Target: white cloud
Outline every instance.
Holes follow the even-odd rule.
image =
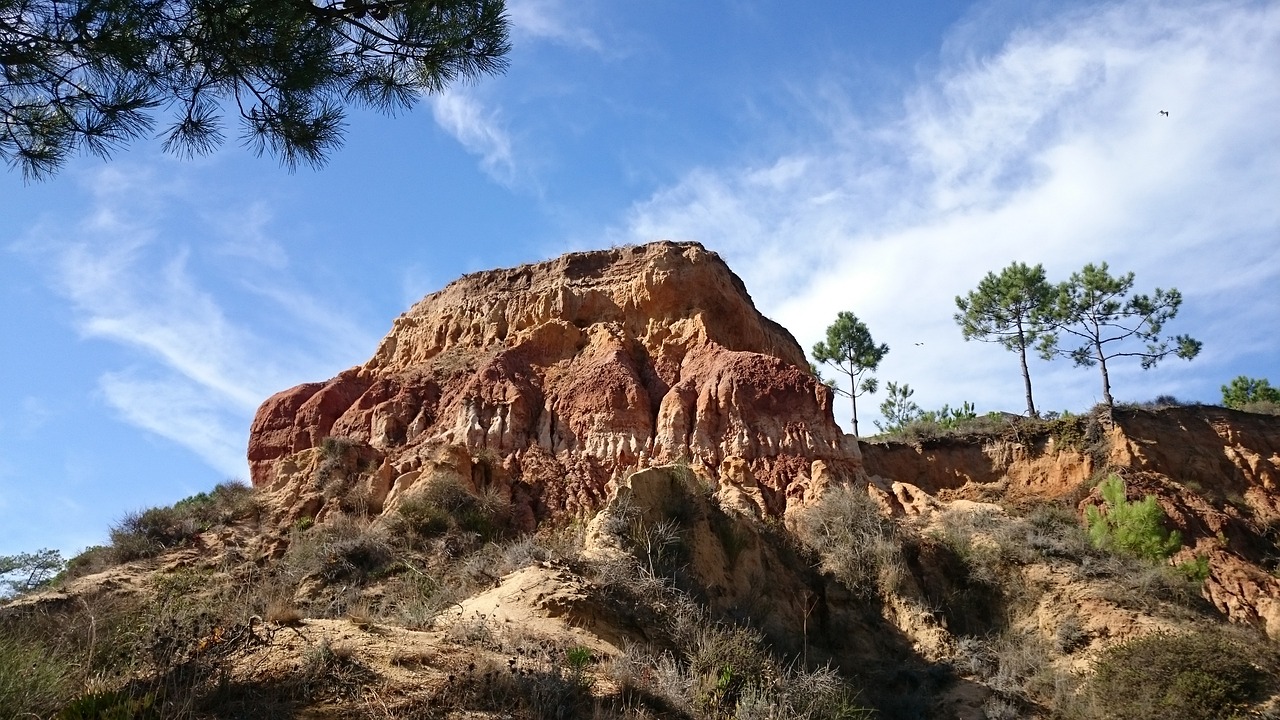
[[[879,376],[910,382],[925,407],[974,399],[981,409],[1018,409],[1022,392],[1016,357],[994,346],[963,342],[951,318],[954,296],[969,291],[985,273],[1017,260],[1044,263],[1052,279],[1062,279],[1087,262],[1108,261],[1116,271],[1135,270],[1139,290],[1177,285],[1188,299],[1171,332],[1191,332],[1212,348],[1192,365],[1173,360],[1150,374],[1125,365],[1113,371],[1118,396],[1139,399],[1179,388],[1212,399],[1202,391],[1249,349],[1280,355],[1272,327],[1280,304],[1273,290],[1280,274],[1280,122],[1280,7],[1272,3],[1131,2],[1054,16],[1015,31],[986,55],[947,54],[939,72],[905,93],[895,121],[874,128],[842,98],[815,113],[810,122],[828,134],[818,145],[791,148],[764,165],[691,169],[679,183],[634,206],[614,242],[696,238],[726,255],[765,312],[791,329],[807,349],[841,309],[853,310],[892,349]],[[1098,396],[1096,372],[1059,362],[1031,368],[1045,406],[1081,407]]]
[[[93,175],[93,204],[80,221],[40,227],[22,249],[50,267],[58,290],[71,303],[75,325],[86,339],[106,342],[126,350],[127,369],[104,367],[98,384],[103,398],[125,421],[182,445],[224,474],[244,476],[246,436],[252,415],[266,396],[302,381],[324,377],[344,368],[374,345],[376,337],[319,297],[304,290],[284,271],[289,261],[269,232],[270,209],[258,202],[240,210],[202,208],[198,199],[185,195],[179,182],[157,184],[140,181],[139,176],[114,166]],[[216,240],[238,235],[228,221],[203,225],[218,238],[193,237],[188,217],[246,218],[245,233],[256,241],[242,246]],[[208,244],[207,254],[194,251],[187,243]],[[220,262],[201,262],[215,256]]]
[[[435,122],[458,141],[468,152],[479,157],[482,170],[491,178],[509,189],[522,181],[531,183],[528,168],[518,165],[509,123],[500,110],[488,106],[479,90],[456,84],[440,92],[427,96]],[[511,0],[505,7],[516,46],[525,43],[546,43],[603,54],[605,48],[599,37],[582,21],[587,8],[581,3],[570,3],[563,0]]]
[[[260,267],[281,270],[288,266],[288,257],[281,243],[271,236],[269,229],[273,216],[266,203],[256,202],[244,209],[238,208],[233,212],[206,213],[205,219],[220,231],[223,239],[216,248],[217,252],[229,257],[247,260]]]
[[[429,97],[435,121],[447,132],[457,139],[467,151],[481,158],[481,166],[490,177],[505,185],[510,185],[515,181],[516,173],[512,149],[512,141],[497,112],[486,110],[478,99],[456,88],[451,88]]]
[[[600,39],[589,29],[574,21],[582,12],[582,3],[569,4],[561,0],[508,0],[506,7],[513,34],[518,41],[522,38],[548,41],[572,47],[580,47],[599,52],[603,49]]]
[[[146,351],[165,366],[170,367],[193,383],[209,388],[238,408],[252,410],[262,398],[263,384],[256,368],[238,369],[232,359],[250,340],[245,331],[231,324],[213,298],[199,289],[187,269],[188,253],[184,250],[152,267],[142,257],[144,248],[133,242],[118,247],[98,236],[91,240],[70,245],[61,255],[60,276],[64,292],[73,301],[81,318],[81,329],[87,336],[108,340]]]
[[[229,477],[248,477],[245,455],[245,426],[241,410],[215,390],[181,377],[158,380],[134,377],[129,373],[108,372],[101,377],[100,387],[107,401],[120,412],[127,422],[188,448],[209,465]]]

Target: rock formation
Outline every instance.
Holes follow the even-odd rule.
[[[868,443],[863,449],[866,469],[889,512],[918,515],[940,506],[937,500],[990,499],[1018,502],[1085,496],[1080,505],[1103,503],[1099,491],[1090,484],[1107,472],[1124,477],[1129,498],[1155,497],[1166,514],[1168,527],[1182,534],[1184,548],[1172,559],[1179,564],[1205,558],[1211,571],[1203,586],[1204,597],[1232,621],[1260,624],[1272,637],[1280,637],[1280,580],[1273,574],[1280,563],[1277,529],[1280,525],[1280,425],[1274,417],[1204,405],[1147,410],[1119,407],[1101,423],[1090,422],[1078,427],[1059,422],[1059,434],[994,433],[985,438],[944,438],[922,443]]]
[[[753,517],[779,517],[806,506],[827,484],[863,477],[863,453],[833,422],[830,391],[813,376],[793,336],[758,313],[739,278],[713,253],[696,244],[661,243],[570,255],[539,264],[470,274],[431,294],[399,318],[369,361],[328,381],[298,386],[267,399],[253,422],[249,451],[254,485],[264,490],[279,524],[305,516],[319,520],[338,509],[385,512],[433,476],[454,475],[478,493],[494,493],[511,504],[522,527],[559,513],[590,514],[634,471],[672,463],[687,465],[714,487],[721,505]],[[1039,428],[1016,423],[982,437],[954,437],[921,443],[870,443],[863,450],[875,496],[891,514],[921,515],[961,500],[1024,502],[1053,499],[1100,503],[1088,484],[1104,471],[1124,474],[1132,497],[1154,494],[1186,542],[1177,562],[1209,559],[1205,597],[1232,620],[1256,623],[1280,637],[1280,580],[1276,580],[1280,439],[1273,418],[1197,406],[1159,411],[1118,410],[1100,424],[1063,421]]]
[[[305,384],[274,395],[261,406],[251,428],[249,456],[254,486],[268,488],[296,512],[323,512],[328,501],[313,492],[325,463],[363,474],[364,501],[377,510],[395,503],[426,470],[448,469],[471,480],[476,490],[499,492],[513,501],[528,523],[549,514],[590,510],[602,504],[609,484],[642,467],[684,462],[722,486],[723,493],[744,511],[777,516],[804,502],[815,486],[859,473],[859,452],[833,421],[830,390],[813,376],[801,348],[787,331],[758,313],[740,280],[717,255],[694,243],[661,243],[572,254],[538,264],[470,274],[422,300],[397,320],[370,360],[326,382]],[[358,447],[358,461],[319,450],[331,436],[329,449]]]

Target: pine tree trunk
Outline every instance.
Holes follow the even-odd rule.
[[[853,434],[855,438],[859,438],[858,423],[858,419],[856,403],[856,397],[851,392],[852,416],[852,422]]]
[[[1021,326],[1019,322],[1019,347],[1021,367],[1024,383],[1028,416],[1033,418],[1038,417],[1033,401],[1032,389],[1026,357],[1026,343],[1024,338],[1021,334]]]
[[[1106,364],[1106,358],[1102,350],[1102,346],[1099,342],[1096,346],[1097,356],[1099,362],[1102,378],[1104,400],[1109,409],[1114,407],[1114,402],[1110,391],[1109,376]]]

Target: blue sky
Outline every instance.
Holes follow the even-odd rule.
[[[1168,329],[1204,340],[1202,356],[1141,371],[1136,364],[1113,367],[1113,391],[1118,400],[1146,400],[1161,394],[1214,403],[1220,385],[1239,374],[1280,378],[1280,6],[1273,2],[767,2],[633,3],[508,0],[514,45],[507,74],[455,88],[396,118],[353,112],[344,145],[323,170],[289,172],[231,142],[209,157],[181,161],[144,142],[118,152],[110,162],[79,158],[52,181],[26,186],[18,173],[0,173],[0,555],[50,546],[70,552],[105,541],[109,525],[130,510],[171,502],[245,473],[244,450],[253,411],[273,392],[363,363],[396,317],[419,298],[466,272],[544,259],[564,252],[660,239],[696,240],[721,253],[744,279],[759,307],[811,347],[840,310],[853,310],[890,349],[878,377],[911,384],[924,408],[973,401],[980,412],[1024,408],[1016,356],[990,344],[963,341],[952,319],[954,297],[1013,260],[1043,264],[1054,281],[1093,261],[1136,272],[1138,290],[1175,286],[1184,294],[1183,310]],[[1031,374],[1040,408],[1083,410],[1101,399],[1097,370],[1035,361]],[[859,404],[868,428],[883,393]]]

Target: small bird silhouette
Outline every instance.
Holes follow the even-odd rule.
[[[922,346],[925,344],[922,342],[916,342],[915,345],[918,346]]]
[[[1159,114],[1163,116],[1169,116],[1169,112],[1165,110],[1161,110],[1160,109]]]

